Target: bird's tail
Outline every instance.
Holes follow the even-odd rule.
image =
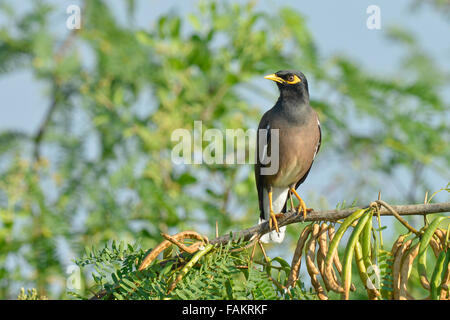
[[[261,242],[266,243],[279,243],[283,242],[285,236],[286,226],[284,226],[279,228],[279,233],[275,230],[269,232],[260,237]],[[265,220],[260,218],[259,220],[259,224],[266,222],[268,220]]]

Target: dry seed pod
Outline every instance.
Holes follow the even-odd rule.
[[[319,244],[319,249],[317,252],[317,263],[319,267],[319,270],[323,280],[324,280],[325,286],[328,292],[331,289],[325,280],[324,277],[325,272],[324,271],[324,260],[326,256],[327,250],[327,241],[326,234],[328,226],[326,223],[322,223],[317,239],[317,241]]]
[[[319,235],[318,234],[319,249],[323,256],[326,257],[327,251],[327,239],[326,235],[328,227],[329,226],[325,223],[323,223],[320,228]]]
[[[433,252],[435,256],[437,258],[442,250],[442,248],[438,242],[433,236],[430,240],[430,244],[432,248]]]
[[[392,248],[391,251],[392,257],[394,257],[397,251],[403,243],[405,239],[409,234],[408,232],[408,234],[400,235],[394,243]]]
[[[325,231],[326,232],[329,228],[327,224],[323,223],[318,237],[319,249],[317,257],[317,261],[319,265],[321,274],[326,288],[329,292],[331,290],[340,293],[342,293],[344,289],[338,284],[336,280],[336,276],[334,272],[333,266],[331,265],[327,268],[324,262],[326,255],[328,251],[328,245]]]
[[[325,278],[325,270],[324,257],[320,251],[318,251],[317,254],[316,258],[317,264],[319,268],[320,274],[325,285],[326,291],[330,291],[331,289]]]
[[[408,240],[401,245],[396,252],[395,257],[394,255],[393,274],[393,296],[394,300],[398,300],[399,298],[400,286],[400,271],[401,267],[402,259],[406,251],[408,250],[412,240]]]
[[[331,265],[331,267],[327,268],[325,264],[325,255],[324,257],[320,251],[319,251],[317,255],[317,262],[319,266],[321,276],[324,283],[327,291],[334,291],[338,293],[343,293],[344,289],[338,284],[336,275],[335,274],[334,270]]]
[[[313,274],[318,274],[320,273],[316,266],[314,264],[316,241],[319,231],[319,226],[318,224],[314,224],[312,234],[305,248],[306,257],[305,255],[306,264]]]
[[[445,243],[446,237],[446,231],[442,229],[438,228],[437,228],[435,232],[435,233],[438,237],[440,241],[441,246],[443,249],[446,245]]]
[[[440,300],[450,300],[449,290],[450,280],[450,263],[447,267],[447,269],[442,282],[441,287],[440,296]]]
[[[317,278],[316,274],[313,273],[313,270],[311,270],[311,265],[307,264],[307,268],[308,274],[309,274],[311,279],[311,283],[315,290],[320,300],[328,300],[328,297],[325,292],[318,279]]]
[[[309,226],[305,227],[302,232],[298,240],[295,252],[292,260],[291,267],[291,271],[288,278],[287,287],[291,287],[295,286],[295,284],[298,278],[299,270],[300,272],[301,260],[302,254],[304,246],[312,230],[312,228],[310,224]]]
[[[155,258],[163,251],[172,245],[172,242],[168,240],[164,240],[147,255],[142,262],[138,269],[139,271],[143,270],[148,267]],[[174,235],[174,236],[169,237],[173,240],[180,241],[184,239],[196,239],[202,241],[208,242],[208,238],[205,236],[203,236],[198,233],[194,231],[185,231]],[[192,246],[198,247],[198,244],[193,244]]]
[[[323,292],[319,292],[318,295],[319,299],[322,300],[328,300],[328,296]]]
[[[324,270],[324,265],[323,263],[326,256],[327,250],[327,239],[326,234],[328,226],[326,223],[322,223],[317,239],[317,241],[319,245],[319,249],[317,252],[317,263],[319,267],[319,270],[323,278]],[[326,286],[328,291],[329,290],[327,286]]]
[[[324,271],[324,257],[320,251],[318,251],[316,256],[316,260],[317,262],[318,268],[322,277],[323,277]],[[327,290],[329,291],[328,287]]]
[[[401,235],[397,238],[393,245],[391,249],[391,258],[388,259],[393,262],[394,261],[395,255],[397,252],[397,251],[403,243],[406,237],[410,235],[409,234],[409,233],[402,235]]]
[[[320,273],[320,272],[314,264],[314,260],[316,244],[316,240],[320,229],[318,224],[314,224],[312,234],[307,244],[305,249],[306,253],[306,264],[308,273],[311,279],[311,283],[315,290],[320,300],[327,300],[328,298],[323,288],[318,280],[316,275]]]
[[[171,246],[171,242],[167,240],[165,240],[161,243],[150,252],[144,259],[140,265],[138,269],[139,271],[143,270],[148,267],[151,263],[160,253],[166,249]]]
[[[404,258],[401,266],[400,273],[399,296],[399,300],[413,300],[414,298],[408,293],[407,288],[408,281],[413,263],[418,254],[419,250],[419,243],[415,244],[408,252]]]
[[[162,235],[165,239],[169,241],[173,244],[177,246],[181,250],[191,254],[197,251],[198,249],[203,243],[204,242],[200,241],[188,246],[177,240],[176,238],[169,235],[163,233]]]

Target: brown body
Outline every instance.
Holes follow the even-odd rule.
[[[297,184],[308,172],[312,164],[317,151],[321,136],[317,114],[311,107],[304,122],[299,126],[294,123],[290,123],[279,117],[276,114],[271,117],[270,125],[270,129],[279,129],[279,154],[284,156],[279,157],[279,168],[276,174],[272,175],[261,175],[260,178],[263,185],[277,187],[289,187]],[[260,127],[266,128],[269,121],[266,121],[268,112],[261,120]]]

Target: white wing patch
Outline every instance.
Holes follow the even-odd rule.
[[[318,152],[321,142],[321,137],[320,137],[318,142],[316,146],[315,152],[313,157],[313,161],[314,160]],[[321,136],[321,128],[319,119],[317,117],[318,128],[319,126],[319,132]]]

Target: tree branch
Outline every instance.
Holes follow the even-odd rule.
[[[311,211],[304,220],[302,215],[298,215],[296,212],[290,211],[278,220],[278,226],[280,227],[295,223],[317,221],[336,221],[347,217],[358,209],[363,209],[360,207],[353,207],[340,210]],[[418,215],[424,215],[436,213],[450,212],[450,202],[444,203],[423,204],[409,205],[401,205],[391,206],[398,214],[403,216]],[[254,226],[250,228],[232,233],[232,238],[236,240],[239,239],[249,240],[258,235],[262,235],[269,232],[269,228],[268,221],[259,225]],[[211,240],[210,244],[227,244],[231,239],[230,235],[224,235]],[[394,216],[388,209],[384,208],[380,208],[380,215],[385,216]]]
[[[34,142],[33,155],[35,161],[39,160],[40,156],[40,146],[45,133],[47,129],[50,124],[51,120],[59,101],[57,96],[60,89],[60,85],[58,80],[52,75],[53,88],[52,93],[53,98],[47,111],[43,121],[40,126],[36,134],[33,139]],[[60,63],[66,51],[72,44],[79,29],[72,29],[71,31],[62,44],[58,49],[54,55],[54,58],[57,63]],[[69,94],[64,94],[63,92],[62,101],[66,100],[69,96]]]

